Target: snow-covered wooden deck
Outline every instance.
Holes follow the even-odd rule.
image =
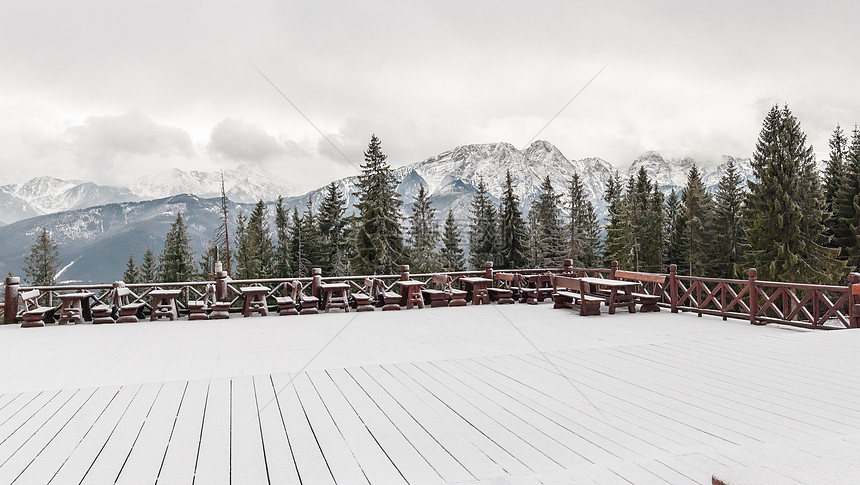
[[[280,317],[20,329],[16,326],[0,327],[0,483],[181,483],[412,484],[435,483],[549,484],[570,483],[708,483],[716,470],[764,466],[765,472],[790,477],[784,483],[835,483],[860,471],[851,464],[860,441],[860,331],[813,332],[671,313],[578,317],[570,311],[519,305]]]

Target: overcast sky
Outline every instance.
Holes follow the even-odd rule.
[[[859,2],[720,1],[598,2],[408,1],[368,2],[218,1],[6,1],[0,18],[0,184],[20,182],[37,175],[90,179],[102,183],[126,183],[147,171],[160,168],[215,169],[253,162],[275,170],[304,190],[356,172],[254,68],[256,64],[354,164],[358,164],[372,132],[378,134],[393,166],[419,161],[462,144],[505,141],[521,148],[603,67],[607,68],[540,134],[572,159],[597,156],[623,168],[645,150],[656,150],[669,157],[688,156],[713,159],[722,154],[750,157],[765,113],[774,103],[788,104],[800,120],[819,158],[827,158],[827,139],[838,122],[847,130],[860,121]]]

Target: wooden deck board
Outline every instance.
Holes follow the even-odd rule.
[[[157,483],[165,485],[190,483],[194,480],[195,466],[199,449],[204,413],[209,385],[209,381],[189,381],[184,391],[184,395],[176,417],[176,421],[158,475]]]
[[[296,485],[300,484],[294,460],[294,455],[282,421],[275,395],[271,376],[255,376],[254,378],[263,444],[266,450],[265,455],[269,483]]]
[[[207,484],[228,484],[230,479],[231,453],[231,412],[230,381],[226,379],[214,379],[209,382],[205,404],[199,449],[195,465],[195,478],[194,483]]]
[[[255,386],[253,378],[248,376],[231,379],[231,465],[230,470],[231,484],[259,484],[268,482],[268,475],[261,431]]]

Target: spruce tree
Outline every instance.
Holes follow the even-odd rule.
[[[440,255],[436,250],[440,237],[438,224],[435,220],[435,211],[423,185],[420,185],[418,194],[413,199],[412,214],[409,218],[408,234],[409,238],[409,259],[411,270],[417,273],[437,272],[442,265]]]
[[[841,250],[841,257],[847,261],[847,266],[853,271],[860,269],[860,129],[855,125],[852,136],[851,145],[847,155],[837,189],[833,197],[833,236],[833,245]]]
[[[829,141],[830,151],[829,158],[825,164],[823,179],[824,208],[827,214],[833,214],[835,211],[834,204],[838,189],[842,183],[842,177],[844,173],[849,152],[848,145],[848,141],[838,123]],[[835,226],[839,224],[838,217],[829,217],[826,222],[829,236],[834,236],[837,230]],[[836,247],[835,243],[830,247]]]
[[[692,276],[704,276],[706,266],[710,260],[708,239],[709,233],[707,229],[709,227],[712,214],[712,200],[706,190],[697,167],[694,163],[689,172],[687,178],[687,183],[681,194],[681,199],[684,215],[683,237],[685,242],[687,252],[686,257],[686,267],[680,269]]]
[[[241,279],[252,278],[250,271],[253,271],[253,258],[252,249],[248,239],[247,222],[247,217],[241,208],[236,216],[234,239],[234,245],[235,249],[233,258],[235,277]]]
[[[279,196],[275,209],[275,252],[274,256],[275,262],[274,276],[280,278],[286,278],[292,275],[290,260],[289,246],[290,242],[289,231],[289,215],[284,206],[283,196]]]
[[[708,276],[720,278],[733,278],[744,275],[738,273],[735,268],[744,261],[745,236],[743,229],[742,207],[745,196],[741,176],[731,158],[727,165],[726,171],[719,183],[715,198],[715,204],[709,239],[710,251],[710,260],[707,265],[708,269]]]
[[[209,241],[209,242],[202,253],[198,263],[199,265],[197,276],[202,279],[208,279],[209,275],[213,274],[215,262],[218,261],[220,251],[216,241]]]
[[[525,224],[519,205],[519,199],[514,190],[511,174],[509,169],[506,174],[506,179],[499,211],[501,219],[499,228],[500,242],[501,268],[522,268],[527,265],[528,260],[527,235]]]
[[[572,259],[575,265],[583,265],[584,255],[589,251],[587,238],[589,217],[588,210],[588,202],[585,197],[584,188],[578,173],[574,172],[568,184],[568,195],[569,199],[568,203],[569,219],[568,232],[569,243],[568,258]]]
[[[137,272],[138,273],[140,282],[149,283],[157,282],[158,278],[158,267],[157,256],[151,247],[147,246],[143,256],[141,264]]]
[[[322,262],[323,256],[323,249],[317,223],[317,218],[314,212],[311,198],[309,197],[306,202],[306,206],[300,221],[300,230],[302,242],[303,255],[307,261],[307,265],[310,272],[314,268],[323,266]]]
[[[245,236],[242,241],[243,249],[247,255],[242,270],[243,278],[267,278],[272,276],[274,272],[275,262],[274,245],[271,239],[267,218],[268,209],[260,199],[248,217],[245,229]]]
[[[346,209],[346,201],[342,193],[337,189],[337,185],[333,182],[326,187],[326,193],[320,205],[318,227],[320,250],[320,266],[324,274],[345,275],[349,271],[346,257],[346,239],[344,234],[346,227],[346,220],[344,216]]]
[[[470,265],[476,269],[482,269],[485,261],[496,261],[498,252],[497,214],[486,185],[480,176],[470,210],[469,250],[470,254],[469,259]]]
[[[360,274],[389,274],[395,272],[404,256],[402,233],[400,222],[400,208],[402,203],[396,191],[398,183],[389,166],[384,160],[388,157],[382,152],[380,140],[373,134],[365,154],[365,163],[361,165],[362,172],[358,178],[356,197],[358,201],[356,205],[359,215],[354,242],[356,255],[352,262],[352,270]]]
[[[626,216],[630,229],[630,240],[632,244],[632,267],[637,271],[661,272],[663,268],[662,234],[663,222],[663,196],[656,184],[653,184],[644,167],[640,167],[636,177],[629,179],[626,197]]]
[[[591,201],[586,201],[585,205],[583,221],[578,226],[582,228],[582,241],[581,250],[579,254],[580,259],[579,264],[587,268],[593,268],[599,266],[601,261],[602,251],[601,230],[597,214]]]
[[[463,269],[465,264],[465,259],[461,243],[460,231],[454,217],[453,210],[450,209],[444,225],[442,239],[442,265],[444,271],[459,271]]]
[[[537,264],[541,267],[558,267],[568,254],[569,242],[567,237],[568,233],[562,222],[559,196],[556,193],[549,177],[547,175],[540,186],[541,192],[529,211],[534,213],[534,217],[530,217],[536,224],[535,233],[537,249]]]
[[[684,235],[686,230],[686,220],[680,197],[673,187],[665,203],[664,236],[664,243],[666,250],[664,261],[667,265],[674,264],[683,272],[688,265],[687,260],[688,251]]]
[[[167,234],[159,263],[161,282],[180,282],[189,281],[195,273],[193,255],[187,228],[180,212],[177,212],[176,218]]]
[[[139,282],[140,278],[139,274],[139,270],[135,263],[133,253],[129,253],[129,258],[127,262],[127,266],[123,274],[122,281],[130,284]]]
[[[833,283],[841,277],[845,264],[836,259],[839,250],[823,247],[827,242],[824,225],[823,199],[812,148],[806,145],[806,137],[797,120],[786,105],[782,110],[775,105],[765,118],[756,146],[752,164],[753,179],[748,182],[748,191],[743,212],[750,249],[748,260],[758,271],[759,279],[808,283]]]
[[[604,200],[607,204],[608,214],[608,222],[606,228],[606,237],[604,247],[604,264],[608,266],[612,261],[616,261],[623,267],[631,267],[633,260],[634,243],[632,239],[632,232],[629,219],[628,201],[624,194],[620,174],[616,171],[608,180],[604,195]]]
[[[25,258],[25,265],[23,269],[27,283],[32,286],[50,286],[56,283],[55,279],[60,267],[61,263],[59,256],[58,245],[52,238],[47,229],[44,227],[37,234],[29,253]]]

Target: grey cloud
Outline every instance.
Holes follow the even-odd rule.
[[[278,142],[273,136],[269,134],[260,126],[231,118],[226,118],[217,124],[212,130],[208,146],[209,153],[215,157],[220,157],[236,161],[245,161],[262,162],[283,156],[290,151],[299,148],[293,144],[289,149]]]
[[[187,132],[179,128],[159,124],[138,111],[134,110],[117,116],[92,116],[87,118],[83,124],[75,125],[67,129],[66,133],[71,149],[81,161],[114,161],[125,156],[149,156],[170,157],[177,156],[192,157],[194,152],[191,138]]]

